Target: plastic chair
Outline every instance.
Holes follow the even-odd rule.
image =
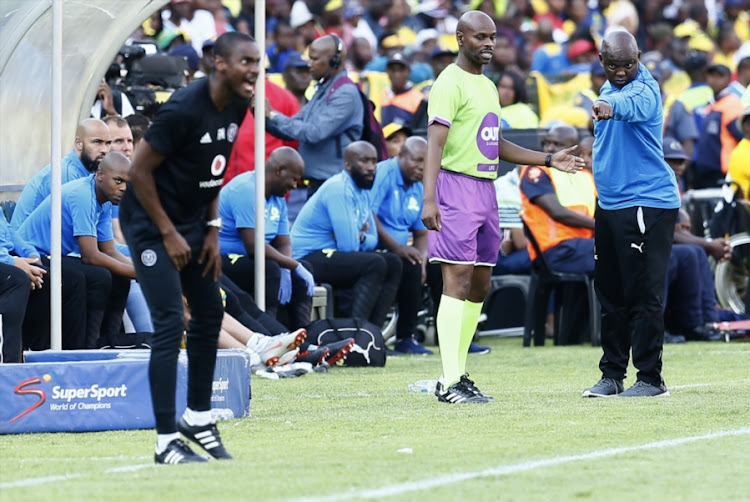
[[[490,293],[484,303],[482,311],[488,318],[481,324],[480,336],[520,336],[524,333],[525,313],[529,303],[529,295],[530,275],[521,275],[508,274],[506,275],[492,276]]]
[[[533,337],[535,346],[542,346],[545,342],[545,323],[550,294],[556,289],[554,313],[555,318],[554,339],[554,344],[565,344],[570,340],[573,321],[568,314],[572,306],[573,294],[570,287],[577,283],[585,285],[587,295],[589,315],[588,327],[592,345],[600,345],[600,306],[595,293],[593,278],[587,273],[578,273],[558,272],[550,269],[536,239],[528,227],[524,223],[524,231],[537,256],[533,263],[524,328],[523,346],[529,346]]]

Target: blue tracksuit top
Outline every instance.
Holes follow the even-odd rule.
[[[400,169],[399,157],[397,156],[378,163],[374,184],[372,190],[372,210],[378,217],[386,232],[397,242],[402,245],[407,244],[413,230],[427,230],[421,220],[421,215],[423,207],[423,183],[419,181],[407,186]],[[378,246],[382,248],[382,243]]]
[[[15,255],[27,258],[38,257],[39,255],[35,248],[24,240],[12,229],[4,216],[0,213],[0,263],[13,266]]]
[[[233,254],[246,255],[247,252],[239,229],[256,229],[255,197],[256,177],[256,171],[247,171],[236,176],[222,188],[219,194],[219,216],[222,220],[222,227],[219,232],[219,241],[220,251],[222,255]],[[278,235],[288,235],[288,209],[285,197],[272,195],[265,202],[265,241],[270,244]]]
[[[298,151],[304,160],[305,166],[304,177],[320,180],[325,180],[344,169],[343,151],[351,143],[362,136],[364,108],[358,90],[355,84],[347,83],[333,90],[336,80],[347,78],[346,72],[342,72],[333,78],[320,84],[311,100],[292,118],[279,114],[266,122],[268,132],[283,139],[299,141]]]
[[[599,199],[599,206],[607,211],[640,206],[667,209],[680,208],[680,201],[674,172],[663,159],[662,142],[663,117],[661,95],[658,84],[651,76],[647,68],[639,63],[639,69],[635,79],[622,88],[615,87],[608,81],[602,86],[598,99],[613,106],[613,119],[597,121],[594,126],[595,141],[593,147],[593,173]]]
[[[86,177],[77,179],[63,185],[61,191],[62,245],[62,254],[69,256],[80,256],[81,251],[77,239],[79,237],[96,237],[98,242],[113,241],[111,218],[111,209],[112,205],[109,201],[99,204],[96,197],[95,180],[95,173]],[[40,254],[49,255],[51,251],[50,221],[51,217],[51,198],[49,195],[21,225],[18,231],[18,236],[36,248]]]
[[[12,216],[11,225],[14,230],[17,230],[23,222],[45,198],[49,196],[51,192],[51,165],[48,164],[27,182],[18,200]],[[61,170],[61,174],[62,184],[84,177],[89,176],[93,172],[89,172],[82,163],[73,149],[62,159]]]
[[[346,170],[328,179],[303,206],[294,222],[290,235],[293,251],[293,259],[298,260],[312,252],[331,249],[344,252],[373,251],[378,243],[377,232],[371,206],[371,191],[357,186]],[[368,226],[364,241],[360,243],[360,232],[366,222]]]

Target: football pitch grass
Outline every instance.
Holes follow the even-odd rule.
[[[520,338],[486,338],[481,341],[494,349],[488,355],[469,355],[468,371],[481,389],[496,398],[488,405],[446,405],[432,395],[411,393],[406,386],[417,380],[434,378],[441,372],[439,355],[389,358],[386,368],[333,368],[330,373],[276,381],[252,378],[251,417],[222,422],[218,426],[235,461],[177,466],[153,466],[154,431],[118,431],[72,434],[33,434],[0,436],[0,501],[94,500],[161,501],[205,500],[312,501],[380,500],[397,501],[557,501],[561,500],[630,501],[750,501],[750,342],[667,344],[664,353],[664,377],[672,396],[655,398],[589,399],[580,397],[582,390],[598,381],[600,348],[585,346],[522,348]],[[635,382],[635,370],[631,367],[625,386]]]

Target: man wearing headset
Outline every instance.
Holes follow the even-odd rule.
[[[310,46],[309,53],[311,76],[317,83],[317,89],[312,99],[294,116],[288,117],[272,109],[267,99],[265,111],[268,132],[282,139],[299,141],[298,151],[304,160],[305,168],[304,177],[308,182],[308,199],[326,179],[344,170],[344,151],[349,144],[359,139],[362,133],[364,108],[357,87],[348,79],[343,63],[346,57],[346,50],[339,36],[332,34],[316,39]]]

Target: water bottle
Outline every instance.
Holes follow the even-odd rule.
[[[215,421],[230,420],[235,418],[234,413],[232,409],[226,408],[217,408],[211,410],[212,418]]]
[[[434,393],[437,384],[437,380],[420,380],[408,385],[408,389],[413,392],[422,393]]]

